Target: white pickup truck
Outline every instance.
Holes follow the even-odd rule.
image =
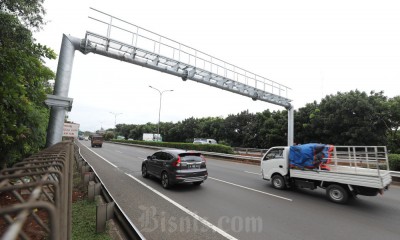
[[[307,144],[288,147],[274,147],[269,149],[263,157],[261,163],[261,170],[263,179],[271,181],[273,187],[277,189],[283,189],[293,187],[315,189],[318,187],[325,189],[328,199],[336,203],[346,203],[349,197],[358,195],[375,196],[388,188],[392,180],[389,170],[387,151],[385,146],[338,146],[318,144]]]

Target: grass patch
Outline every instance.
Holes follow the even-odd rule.
[[[79,170],[74,166],[73,180],[72,211],[72,240],[110,240],[112,239],[107,232],[101,233],[96,233],[96,202],[92,202],[88,201],[87,196],[87,188],[83,184]]]
[[[72,240],[111,240],[111,237],[106,233],[96,233],[96,202],[90,202],[86,200],[80,200],[72,204]]]

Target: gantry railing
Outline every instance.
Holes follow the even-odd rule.
[[[290,100],[288,94],[290,88],[271,80],[210,55],[178,42],[98,10],[91,8],[89,19],[91,20],[90,31],[87,32],[81,48],[84,53],[94,53],[139,65],[174,75],[179,76],[184,80],[188,79],[246,96],[250,97],[254,100],[259,100],[268,102],[288,108],[290,107]]]

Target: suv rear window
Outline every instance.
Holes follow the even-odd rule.
[[[182,153],[178,155],[181,157],[181,161],[184,162],[200,162],[202,161],[201,154],[199,153]]]

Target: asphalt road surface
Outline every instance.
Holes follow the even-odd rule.
[[[163,189],[159,180],[152,178],[145,179],[141,175],[141,163],[147,156],[153,154],[155,150],[109,143],[104,143],[102,148],[90,148],[90,141],[79,141],[81,153],[94,169],[119,206],[147,239],[255,239],[290,240],[294,239],[321,240],[350,239],[354,240],[381,239],[400,240],[400,186],[393,186],[381,196],[371,197],[360,196],[345,205],[331,203],[326,199],[324,190],[274,190],[268,181],[262,180],[259,166],[250,165],[207,158],[209,177],[200,187],[189,184],[177,185],[168,190]]]

